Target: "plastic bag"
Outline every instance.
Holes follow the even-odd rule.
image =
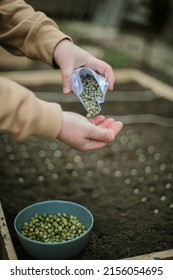
[[[100,104],[104,102],[106,93],[108,88],[108,82],[105,78],[89,68],[85,67],[82,67],[75,70],[74,70],[73,74],[71,78],[72,80],[72,90],[76,95],[79,99],[88,113],[86,117],[92,117],[96,115],[101,111],[101,107]],[[87,81],[88,78],[88,85],[86,85]],[[96,89],[96,85],[97,83],[97,87]],[[90,83],[91,80],[91,85]]]

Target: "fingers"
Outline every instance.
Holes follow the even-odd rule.
[[[101,60],[97,59],[93,60],[93,59],[87,63],[86,66],[89,67],[98,73],[106,78],[109,84],[108,89],[110,91],[112,91],[115,83],[115,75],[113,70],[111,66],[105,62]]]
[[[72,71],[74,71],[70,69],[66,69],[66,72],[61,71],[62,76],[63,92],[64,94],[68,94],[71,93],[72,89],[71,80]]]
[[[107,128],[108,129],[103,129],[102,127],[98,126],[99,130],[100,129],[99,133],[95,131],[91,137],[91,138],[87,140],[87,141],[82,149],[84,151],[89,151],[99,149],[104,147],[108,144],[106,143],[112,142],[117,134],[119,133],[123,126],[122,122],[117,121],[117,122],[109,120],[109,124]],[[105,121],[105,124],[108,124],[108,122],[106,123]]]
[[[89,119],[90,122],[96,125],[99,125],[101,123],[105,120],[105,117],[102,115],[96,115],[98,116]]]
[[[99,126],[104,128],[108,128],[111,123],[115,122],[116,121],[112,118],[108,118],[108,119],[103,120],[100,124]]]
[[[117,122],[113,121],[115,122],[110,122],[110,123],[107,128],[103,127],[97,126],[97,130],[96,127],[93,127],[92,131],[90,131],[90,140],[94,140],[102,142],[108,143],[114,140],[115,137],[119,132],[122,129],[123,125],[121,122]]]
[[[115,121],[117,122],[112,122],[107,128],[113,131],[114,133],[115,138],[123,127],[123,123],[119,121]]]
[[[104,75],[107,80],[109,84],[108,90],[111,91],[112,91],[115,83],[115,77],[114,73],[112,69],[113,68],[108,65],[105,69],[105,71]]]
[[[101,130],[96,132],[96,129],[92,139],[95,140],[103,142],[110,142],[114,140],[115,136],[119,133],[123,126],[123,123],[119,121],[115,121],[113,118],[109,118],[107,119],[103,116],[101,115],[99,115],[95,117],[91,119],[90,118],[90,123],[91,122],[98,126],[98,128],[101,128]]]
[[[119,133],[123,126],[123,123],[119,121],[116,121],[112,118],[107,118],[109,119],[105,119],[100,125],[102,127],[113,130],[114,134],[115,137],[118,133]]]
[[[90,118],[90,122],[96,124],[94,125],[98,125],[100,127],[104,128],[111,129],[113,130],[115,135],[117,135],[122,128],[123,127],[123,123],[119,121],[116,121],[112,118],[110,118],[106,119],[103,115],[99,115],[95,117],[91,119]]]
[[[102,75],[107,79],[109,85],[108,88],[109,91],[112,91],[115,83],[115,76],[111,66],[101,61],[101,64],[98,64],[96,68],[96,71],[100,73]]]

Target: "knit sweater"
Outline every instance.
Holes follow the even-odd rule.
[[[20,56],[25,56],[33,60],[39,60],[53,66],[53,56],[55,48],[60,41],[67,38],[71,39],[60,31],[56,23],[49,18],[42,12],[36,12],[31,6],[26,4],[23,0],[0,0],[0,45],[13,54]],[[62,110],[60,105],[56,103],[46,102],[37,98],[30,90],[12,81],[2,77],[0,77],[0,131],[6,131],[11,133],[16,140],[23,140],[29,136],[34,135],[52,138],[56,138],[60,131],[62,123]]]

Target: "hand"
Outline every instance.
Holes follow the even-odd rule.
[[[61,130],[57,138],[66,144],[77,150],[82,151],[89,151],[97,149],[102,148],[115,139],[115,137],[120,131],[123,126],[122,123],[111,118],[106,119],[104,116],[100,115],[90,119],[84,117],[79,114],[71,112],[63,112],[63,122]]]
[[[108,90],[113,90],[113,87],[115,82],[115,78],[114,73],[111,66],[105,62],[101,60],[98,59],[84,50],[74,44],[69,40],[65,39],[60,42],[56,47],[54,53],[54,59],[57,64],[60,67],[61,71],[63,86],[63,91],[66,95],[67,94],[71,93],[72,89],[71,82],[71,77],[73,73],[74,69],[84,66],[90,68],[106,78],[108,81],[109,85]]]

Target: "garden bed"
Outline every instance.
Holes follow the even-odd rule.
[[[173,245],[173,155],[172,151],[173,135],[173,120],[172,101],[157,95],[147,87],[131,82],[117,85],[115,94],[110,94],[102,108],[103,114],[114,116],[117,119],[122,119],[124,123],[124,128],[113,143],[98,151],[85,153],[75,151],[57,140],[53,141],[36,137],[32,137],[21,143],[14,142],[7,134],[0,134],[0,180],[1,192],[0,197],[18,259],[30,259],[21,246],[14,231],[13,224],[14,218],[19,211],[29,204],[44,200],[55,199],[71,200],[82,204],[90,209],[94,216],[95,222],[90,241],[87,247],[77,258],[82,259],[121,259],[150,254],[156,252],[167,251],[170,258]],[[62,107],[66,110],[76,111],[85,114],[84,110],[79,102],[70,97],[71,103],[56,94],[57,86],[52,84],[41,86],[30,86],[42,99],[49,99],[60,100]],[[47,88],[53,94],[47,95]],[[154,255],[158,259],[158,254]]]

